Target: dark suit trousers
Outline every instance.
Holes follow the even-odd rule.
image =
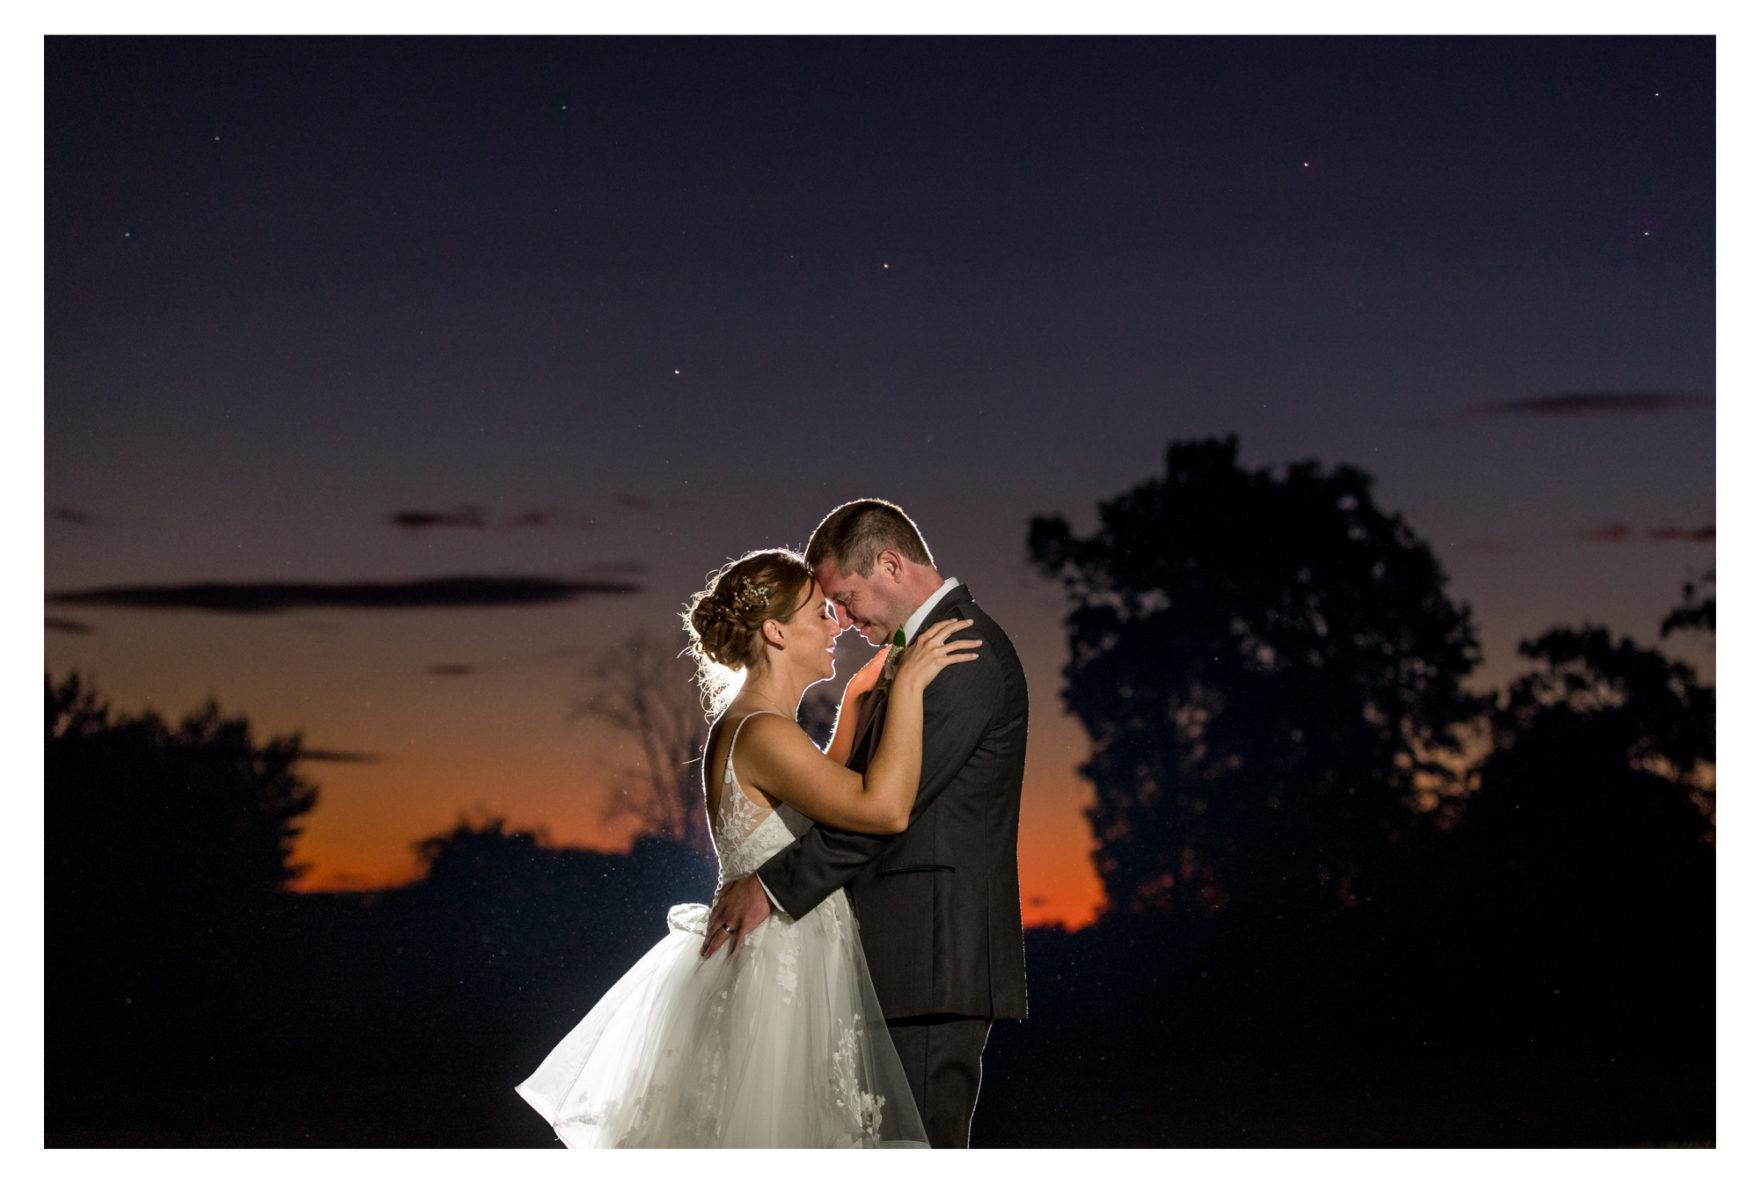
[[[981,1080],[981,1057],[991,1022],[988,1018],[951,1015],[933,1015],[889,1020],[887,1024],[933,1148],[968,1148],[971,1121]]]

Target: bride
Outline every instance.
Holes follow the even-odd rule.
[[[668,913],[669,933],[628,971],[517,1089],[570,1147],[839,1146],[927,1146],[927,1137],[872,988],[849,901],[840,889],[797,921],[779,913],[703,959],[707,906],[679,905]],[[714,720],[703,756],[706,802],[722,885],[749,873],[794,839],[786,822],[810,819],[854,831],[883,834],[904,830],[916,794],[921,760],[923,690],[948,663],[977,659],[978,639],[951,639],[971,621],[949,620],[926,629],[912,645],[874,659],[850,681],[832,740],[822,753],[793,720],[806,687],[834,676],[834,646],[841,627],[802,557],[784,548],[751,552],[713,575],[685,616]],[[860,701],[871,689],[888,692],[887,721],[866,775],[845,768]]]

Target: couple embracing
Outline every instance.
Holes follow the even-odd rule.
[[[715,906],[679,905],[669,912],[670,932],[621,978],[518,1089],[570,1147],[965,1146],[980,1081],[980,1056],[993,1019],[1025,1017],[1026,997],[1016,846],[1027,731],[1027,684],[1011,643],[963,584],[940,575],[915,524],[891,502],[869,499],[839,506],[814,531],[804,557],[783,549],[753,552],[721,569],[691,602],[686,624],[714,718],[703,753],[706,805],[721,872]],[[835,639],[852,626],[881,651],[848,683],[829,746],[820,751],[794,720],[805,688],[833,676]]]

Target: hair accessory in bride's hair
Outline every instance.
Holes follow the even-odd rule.
[[[810,590],[813,580],[812,571],[798,553],[782,548],[752,551],[709,574],[704,589],[692,596],[683,617],[691,639],[691,651],[698,664],[698,683],[703,692],[705,714],[713,716],[723,712],[750,671],[762,674],[765,667],[761,623],[787,611],[788,604]]]
[[[735,606],[744,611],[762,608],[768,605],[769,586],[755,584],[749,577],[741,576],[731,597]]]

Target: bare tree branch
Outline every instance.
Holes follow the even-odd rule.
[[[706,854],[713,854],[705,813],[700,757],[707,729],[689,666],[650,631],[642,630],[591,663],[582,671],[587,693],[573,711],[574,717],[597,717],[636,740],[642,759],[640,769],[631,774],[633,789],[609,803],[608,814],[637,813],[651,832],[686,843]]]

